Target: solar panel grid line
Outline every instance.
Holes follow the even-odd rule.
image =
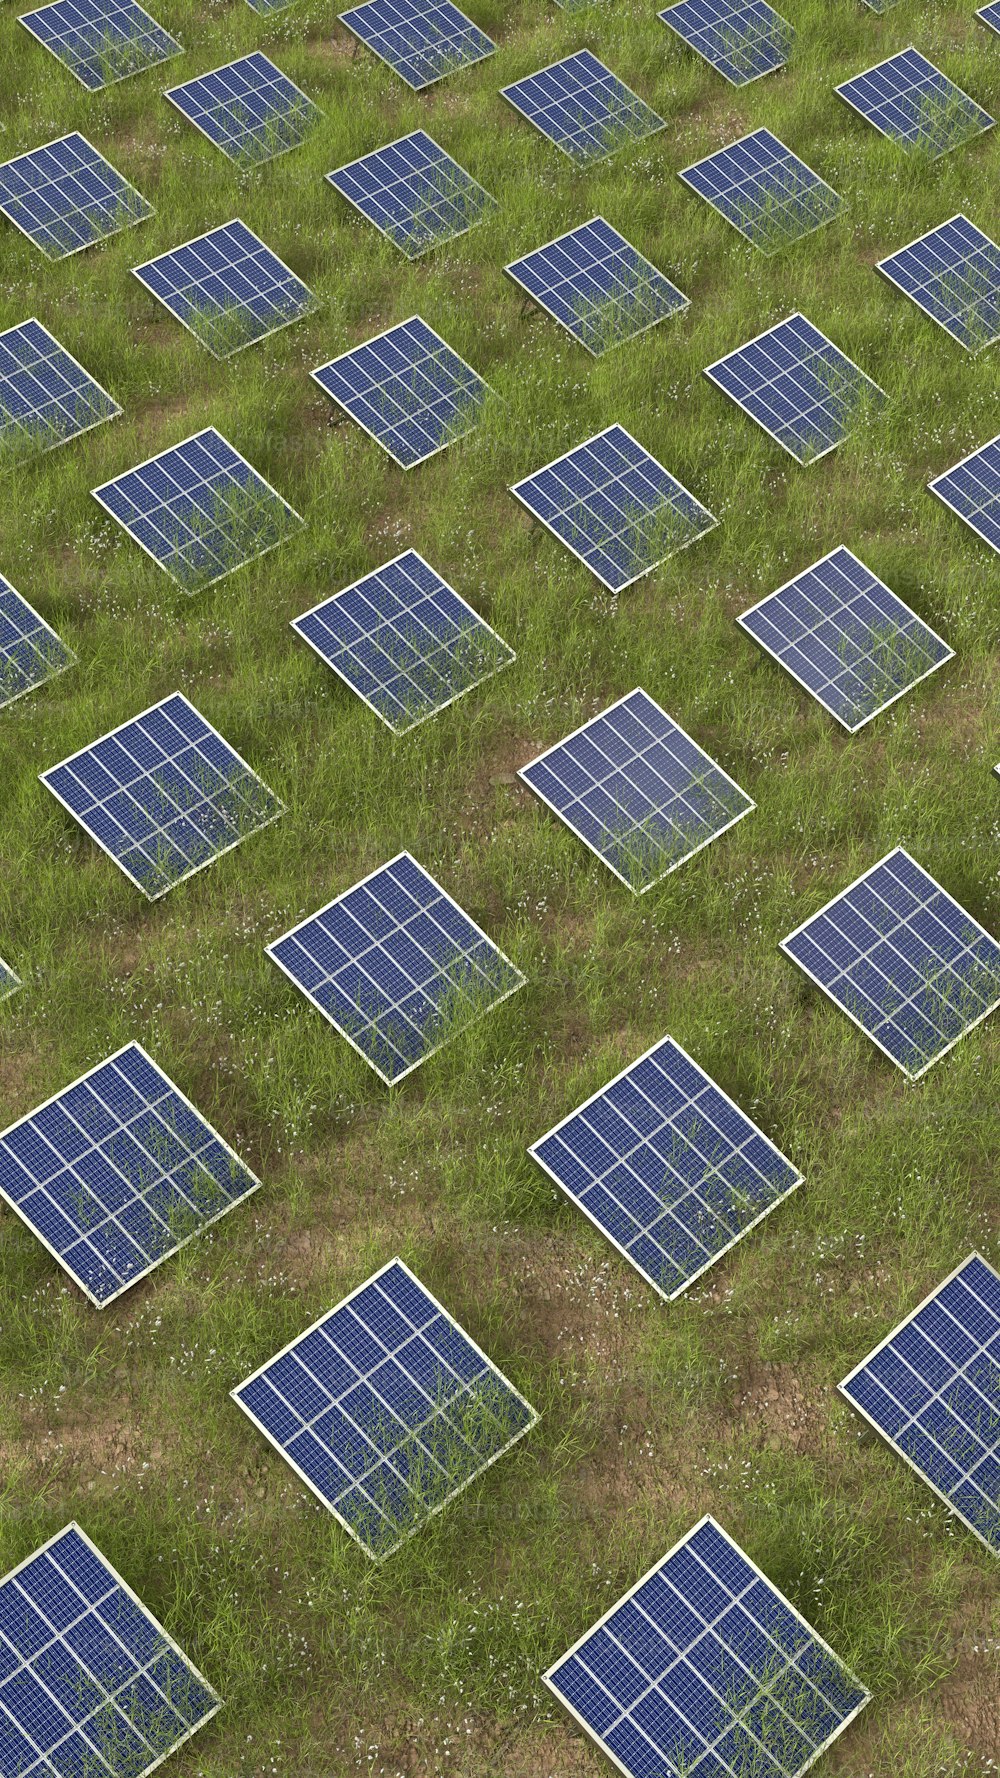
[[[76,663],[76,655],[23,597],[0,574],[0,711]]]
[[[680,0],[657,14],[659,19],[731,85],[740,88],[775,71],[787,63],[795,35],[791,25],[764,0]]]
[[[483,1474],[539,1422],[539,1414],[403,1260],[397,1256],[381,1267],[230,1392],[233,1400],[299,1477],[373,1561],[383,1562]],[[348,1492],[348,1499],[360,1493],[365,1497],[356,1523],[338,1504],[345,1491],[331,1499],[332,1490],[325,1488],[288,1449],[296,1437],[282,1442],[260,1413],[243,1398],[253,1385],[265,1380],[278,1397],[287,1421],[297,1421],[307,1430],[331,1418],[325,1406],[308,1421],[272,1379],[281,1361],[293,1356],[306,1372],[312,1409],[335,1400],[334,1391],[303,1354],[308,1342],[353,1308],[363,1296],[370,1296],[374,1288],[384,1293],[386,1301],[403,1324],[399,1334],[403,1345],[425,1334],[438,1316],[452,1335],[458,1335],[463,1357],[473,1354],[499,1393],[500,1389],[524,1411],[525,1420],[500,1447],[485,1456],[464,1478],[453,1474],[456,1485],[426,1506],[421,1516],[403,1527],[402,1534],[390,1544],[374,1541],[378,1518],[389,1519],[377,1504],[392,1506],[397,1502],[377,1493],[378,1472],[395,1454],[402,1463],[398,1478],[406,1487],[416,1467],[415,1490],[419,1490],[422,1479],[403,1440],[393,1448],[381,1427],[378,1439],[368,1439],[363,1427],[355,1423],[354,1430],[373,1449],[371,1459],[363,1451],[358,1454],[366,1465],[358,1476],[342,1463],[340,1467],[354,1486]],[[359,1384],[366,1384],[383,1364],[397,1357],[399,1346],[394,1347],[361,1316],[360,1325],[369,1338],[374,1337],[377,1349],[365,1367],[363,1348],[348,1352],[348,1343],[356,1346],[348,1333],[335,1348],[343,1378],[341,1397],[352,1394]],[[406,1373],[415,1392],[409,1401],[421,1413],[428,1404],[432,1412],[407,1430],[418,1444],[420,1433],[450,1403],[430,1394],[424,1378],[413,1366]],[[392,1403],[372,1385],[375,1396],[384,1403],[387,1421],[399,1416],[399,1403]],[[453,1381],[465,1382],[460,1369],[444,1361]],[[325,1444],[332,1443],[332,1430],[319,1434]],[[364,1533],[366,1520],[373,1530],[367,1539]],[[350,1359],[345,1367],[342,1353]],[[400,1292],[399,1279],[406,1281]],[[438,1477],[430,1478],[440,1487]],[[440,1467],[431,1455],[434,1468]]]
[[[238,166],[262,165],[299,146],[324,115],[311,99],[261,51],[255,52],[209,71],[184,84],[165,91],[163,96],[208,140]]]
[[[20,979],[9,965],[0,956],[0,1001],[4,1000],[22,986]]]
[[[326,174],[326,179],[348,203],[412,260],[445,241],[460,238],[499,207],[496,200],[425,131],[417,130]]]
[[[911,45],[832,89],[842,100],[883,135],[907,148],[920,148],[934,160],[993,126],[994,119],[937,67]]]
[[[615,1249],[666,1302],[675,1301],[803,1183],[803,1175],[673,1037],[658,1040],[527,1149],[533,1159]],[[775,1164],[781,1187],[720,1244],[710,1248],[703,1235],[710,1218],[723,1222],[725,1212],[707,1195],[728,1168],[739,1162],[768,1186],[774,1186],[762,1165],[761,1148]],[[672,1164],[684,1187],[672,1201],[653,1179]],[[669,1071],[675,1057],[699,1082],[686,1098]],[[682,1116],[702,1115],[713,1135],[705,1136],[695,1122],[679,1128]],[[628,1221],[637,1225],[634,1253],[614,1229],[624,1234]],[[743,1187],[726,1180],[729,1215]],[[659,1189],[660,1201],[644,1221],[640,1210]],[[677,1275],[672,1284],[660,1264],[665,1257]],[[705,1098],[711,1109],[695,1114],[698,1098]],[[729,1109],[724,1128],[717,1100]],[[600,1114],[606,1107],[612,1114],[611,1128]],[[694,1180],[699,1161],[705,1160],[704,1174]],[[664,1130],[672,1133],[664,1156]],[[660,1223],[668,1225],[666,1233],[655,1234]],[[686,1251],[689,1257],[685,1266],[678,1254]],[[659,1248],[658,1258],[647,1250]]]
[[[927,487],[980,538],[1000,554],[1000,432],[993,439],[929,482]]]
[[[54,3],[20,16],[18,21],[90,92],[110,86],[183,53],[183,46],[134,0],[54,0]]]
[[[40,321],[34,317],[0,334],[0,471],[14,462],[47,452],[122,414],[122,408]]]
[[[844,546],[838,546],[736,618],[738,625],[849,733],[854,734],[955,656],[953,649]]]
[[[975,353],[1000,339],[1000,247],[960,212],[875,264],[878,271],[968,351]]]
[[[1000,34],[1000,0],[991,0],[991,3],[977,10],[976,16],[993,31]]]
[[[879,1437],[964,1524],[993,1555],[1000,1555],[1000,1502],[994,1481],[990,1489],[989,1452],[1000,1462],[1000,1273],[975,1249],[838,1383],[838,1391]],[[977,1491],[964,1508],[947,1488],[899,1442],[901,1433],[916,1431],[933,1447],[944,1467],[959,1472],[959,1486]],[[952,1434],[946,1420],[949,1414],[972,1432],[967,1423],[970,1411],[981,1418],[975,1430],[986,1450],[987,1481],[977,1481],[958,1460],[962,1433],[956,1428],[951,1447],[943,1441]],[[974,1335],[942,1299],[957,1282],[972,1296],[980,1326]],[[882,1354],[889,1354],[907,1392],[895,1389],[885,1369],[869,1377]],[[945,1409],[944,1421],[932,1429],[919,1423],[933,1408]],[[946,1396],[958,1386],[963,1390],[961,1413]],[[919,1342],[908,1353],[903,1344],[911,1329],[919,1333]],[[873,1385],[880,1392],[866,1404],[860,1385]],[[886,1418],[882,1422],[872,1408],[886,1398]],[[979,1267],[989,1276],[985,1295]],[[916,1363],[918,1356],[926,1362],[924,1372]],[[984,1379],[981,1366],[989,1366]]]
[[[840,445],[850,433],[853,419],[869,405],[876,409],[887,399],[883,390],[800,312],[795,312],[705,368],[703,374],[749,416],[800,465],[816,463]]]
[[[844,206],[838,194],[769,130],[763,127],[678,172],[678,177],[695,193],[709,203],[726,222],[761,251],[770,254],[832,221]]]
[[[582,50],[500,89],[503,97],[576,165],[588,165],[611,156],[628,143],[639,141],[665,128],[665,121],[589,50]]]
[[[132,274],[215,358],[226,359],[292,324],[320,307],[313,293],[241,219],[236,218],[132,269]]]
[[[404,470],[418,466],[474,430],[489,387],[476,371],[417,313],[312,371],[312,380]]]
[[[0,210],[17,230],[53,260],[61,260],[153,216],[153,207],[80,132],[73,132],[8,160],[0,168]]]
[[[0,1579],[0,1603],[12,1648],[12,1676],[30,1683],[23,1722],[17,1722],[11,1709],[5,1741],[21,1769],[43,1777],[68,1771],[108,1773],[103,1751],[133,1778],[147,1778],[217,1713],[223,1701],[177,1643],[102,1554],[77,1521],[71,1521]],[[49,1727],[49,1746],[40,1747],[43,1728]]]
[[[491,39],[450,0],[370,0],[339,15],[339,21],[414,91],[423,91],[449,75],[487,59],[497,48]]]
[[[574,337],[595,357],[615,345],[635,338],[658,325],[660,321],[689,307],[691,301],[599,214],[507,265],[503,269],[525,295]]]

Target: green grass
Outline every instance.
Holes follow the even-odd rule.
[[[999,1744],[996,1565],[907,1468],[861,1432],[834,1385],[975,1244],[997,1261],[998,1021],[994,1019],[912,1087],[778,952],[778,939],[898,842],[997,931],[997,561],[924,487],[997,430],[996,353],[971,358],[874,273],[874,261],[962,209],[987,230],[1000,167],[997,131],[937,160],[905,157],[834,98],[833,85],[912,41],[996,116],[1000,65],[970,7],[916,0],[879,18],[848,0],[788,0],[797,33],[789,69],[734,94],[634,0],[574,11],[473,0],[499,54],[416,98],[307,0],[265,21],[246,6],[158,0],[187,57],[89,98],[4,10],[5,157],[80,127],[157,208],[140,228],[54,266],[5,224],[0,326],[37,314],[123,406],[123,417],[2,478],[0,569],[78,654],[76,667],[0,715],[0,950],[26,985],[0,1008],[0,1104],[5,1125],[133,1037],[144,1044],[263,1179],[265,1188],[103,1314],[92,1311],[13,1216],[0,1219],[0,1572],[75,1516],[227,1700],[225,1711],[170,1762],[171,1778],[344,1778],[357,1773],[570,1778],[606,1770],[540,1688],[538,1675],[704,1511],[716,1515],[876,1695],[823,1770],[917,1778],[985,1771]],[[397,1251],[542,1413],[520,1444],[377,1571],[244,1420],[227,1391]],[[756,1118],[806,1176],[802,1187],[678,1303],[663,1305],[528,1161],[526,1144],[668,1031]],[[528,977],[528,986],[390,1093],[265,958],[264,945],[405,846],[446,885]],[[150,907],[42,789],[36,774],[179,687],[288,805],[283,818]],[[756,801],[756,811],[637,901],[512,778],[518,765],[641,683]],[[514,665],[397,739],[288,630],[291,618],[412,545],[517,649]],[[957,659],[849,738],[735,627],[736,614],[844,542],[957,649]],[[87,490],[212,423],[307,521],[272,553],[189,599],[100,512]],[[718,528],[617,599],[521,513],[507,486],[617,420],[721,519]],[[472,435],[406,476],[309,382],[312,367],[418,311],[495,391]],[[823,462],[800,469],[700,375],[703,367],[798,307],[888,393],[888,405]],[[221,364],[140,288],[129,267],[239,214],[317,294],[318,313]],[[501,266],[600,212],[692,299],[688,310],[596,362],[520,299]],[[383,242],[323,182],[326,171],[422,125],[500,201],[480,227],[414,264]],[[846,199],[829,226],[769,259],[678,182],[676,170],[765,122]],[[666,130],[581,173],[512,112],[497,89],[587,43],[666,118]],[[173,113],[158,91],[257,47],[268,52],[325,113],[302,148],[242,172]]]

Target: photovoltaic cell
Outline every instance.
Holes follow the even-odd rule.
[[[20,981],[13,970],[0,957],[0,1001],[5,999],[21,986]]]
[[[545,1684],[627,1778],[748,1778],[799,1778],[870,1700],[870,1695],[820,1637],[710,1516],[704,1518],[544,1675]]]
[[[13,587],[0,574],[0,709],[74,664],[76,656]]]
[[[258,1187],[259,1182],[138,1044],[131,1043],[0,1135],[0,1194],[97,1307],[105,1306]]]
[[[1000,1273],[975,1252],[839,1385],[842,1394],[993,1553],[1000,1556]]]
[[[793,29],[776,11],[762,0],[681,0],[657,15],[693,49],[732,85],[742,86],[782,66],[788,61],[794,37]]]
[[[412,260],[433,246],[465,234],[498,206],[495,200],[423,130],[419,130],[326,175],[331,185]]]
[[[676,1298],[800,1183],[802,1177],[734,1103],[672,1038],[664,1039],[531,1147],[529,1152],[578,1207],[665,1299]]]
[[[958,215],[877,264],[877,269],[969,351],[976,351],[1000,339],[1000,247],[963,215]]]
[[[516,657],[497,633],[412,549],[293,621],[291,626],[367,705],[397,734],[407,732],[510,663]]]
[[[71,1523],[0,1581],[0,1630],[3,1636],[3,1723],[0,1729],[3,1774],[31,1774],[33,1778],[91,1778],[144,1778],[216,1713],[222,1701],[76,1523]]]
[[[949,659],[954,651],[851,552],[842,546],[808,568],[739,617],[736,621],[804,687],[848,732],[854,733]]]
[[[372,1559],[383,1560],[512,1446],[538,1420],[534,1410],[399,1258],[391,1261],[233,1392],[233,1399]]]
[[[0,468],[22,459],[45,452],[120,414],[122,409],[38,320],[33,318],[0,334]]]
[[[251,833],[272,823],[284,808],[262,781],[182,694],[175,693],[39,777],[84,829],[151,901],[236,846]]]
[[[862,0],[862,3],[870,10],[879,15],[883,15],[892,9],[898,2],[898,0]]]
[[[762,128],[680,172],[678,176],[755,246],[770,254],[829,222],[842,209],[841,197],[767,129]]]
[[[929,489],[995,551],[1000,552],[1000,433],[993,440],[929,483]]]
[[[301,144],[323,116],[316,105],[262,53],[255,52],[165,93],[165,97],[205,136],[239,166],[260,165]]]
[[[152,216],[152,207],[81,134],[75,132],[0,165],[0,211],[50,259],[59,260]]]
[[[976,16],[1000,35],[1000,0],[991,0],[991,3],[978,10]]]
[[[860,413],[883,405],[885,393],[800,313],[796,313],[709,367],[703,373],[749,415],[800,464],[816,461],[840,444],[854,430]]]
[[[525,984],[520,972],[409,853],[403,852],[271,945],[266,953],[389,1085],[399,1081],[477,1017],[499,1004]]]
[[[488,386],[427,323],[416,315],[310,373],[314,379],[404,470],[417,465],[474,429]]]
[[[790,934],[779,946],[912,1080],[919,1077],[1000,1004],[1000,945],[901,848],[897,848]]]
[[[496,48],[492,40],[449,0],[370,0],[339,15],[341,22],[414,90],[422,90],[443,78],[490,56]]]
[[[595,356],[641,333],[688,306],[688,298],[603,218],[599,215],[506,267],[506,272],[540,306]]]
[[[226,358],[310,313],[318,306],[312,293],[242,221],[237,219],[133,269],[133,275],[217,357]]]
[[[884,135],[910,149],[918,149],[935,159],[991,127],[995,120],[912,46],[833,89],[856,111]]]
[[[623,428],[615,424],[512,487],[511,491],[535,518],[547,528],[612,591],[619,592],[715,527],[716,519]]]
[[[265,554],[303,526],[301,518],[214,428],[208,428],[93,491],[94,498],[188,594],[200,591],[246,563]]]
[[[583,50],[501,90],[504,97],[577,165],[586,165],[610,156],[628,143],[640,140],[665,127],[664,121],[588,50]]]
[[[20,21],[89,91],[98,90],[182,54],[182,46],[134,0],[57,0],[53,3],[21,16]]]
[[[520,770],[517,776],[635,893],[642,893],[749,813],[756,806],[734,782],[642,689],[636,689]]]

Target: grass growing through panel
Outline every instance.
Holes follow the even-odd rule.
[[[227,1701],[222,1713],[171,1760],[175,1778],[596,1774],[604,1768],[542,1694],[537,1676],[705,1511],[714,1513],[876,1696],[823,1766],[851,1777],[980,1773],[997,1750],[996,1565],[907,1468],[866,1435],[834,1386],[974,1244],[997,1260],[998,1024],[987,1021],[913,1087],[777,950],[778,940],[899,842],[987,927],[998,930],[996,559],[925,491],[925,482],[996,433],[996,365],[961,351],[873,273],[874,262],[961,210],[976,219],[1000,169],[995,130],[937,159],[905,155],[836,100],[832,86],[912,42],[996,116],[1000,69],[969,9],[918,0],[881,18],[849,0],[798,0],[791,65],[735,93],[634,0],[572,13],[479,0],[472,10],[499,52],[418,98],[306,0],[276,15],[165,0],[156,11],[187,57],[90,96],[4,12],[8,157],[79,126],[156,207],[146,226],[54,265],[6,226],[0,328],[36,315],[123,406],[122,418],[4,476],[0,569],[76,652],[77,668],[1,712],[0,952],[25,983],[0,1009],[0,1098],[5,1126],[132,1037],[143,1043],[265,1183],[106,1312],[91,1311],[12,1216],[0,1221],[0,1567],[5,1571],[74,1515]],[[540,1413],[539,1426],[377,1570],[244,1421],[227,1391],[398,1251]],[[664,1305],[528,1161],[526,1144],[669,1031],[804,1172],[804,1186],[676,1303]],[[263,946],[406,846],[528,977],[527,986],[389,1091],[268,962]],[[43,791],[36,774],[179,687],[289,806],[283,819],[150,907]],[[516,768],[640,683],[758,804],[754,813],[637,900],[515,781]],[[393,735],[289,633],[290,619],[412,545],[517,651],[512,666],[404,737]],[[956,648],[956,658],[851,738],[737,631],[737,614],[843,542]],[[96,506],[88,490],[211,423],[306,520],[278,549],[188,600]],[[534,541],[508,486],[618,421],[720,518],[712,534],[615,598],[547,534]],[[496,390],[469,437],[405,476],[355,425],[337,426],[309,370],[417,312]],[[800,468],[701,376],[702,368],[798,308],[887,392],[886,408],[822,461]],[[221,364],[149,302],[129,268],[239,214],[318,296],[318,313]],[[599,212],[692,299],[688,310],[597,362],[518,298],[501,267]],[[500,201],[476,230],[412,263],[341,206],[322,175],[421,126]],[[846,205],[828,226],[768,260],[677,181],[675,171],[764,123],[831,183]],[[262,48],[324,113],[305,143],[261,166],[238,169],[158,97],[160,87]],[[581,172],[509,109],[497,89],[586,45],[668,122],[666,129]]]

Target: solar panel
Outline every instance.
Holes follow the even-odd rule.
[[[688,306],[689,299],[602,217],[597,216],[526,256],[505,266],[506,273],[541,307],[594,355],[640,334]]]
[[[312,312],[318,306],[312,293],[241,220],[236,219],[133,269],[133,275],[218,358],[226,358]]]
[[[898,0],[862,0],[862,4],[875,13],[881,15],[885,14],[898,4]]]
[[[182,54],[182,45],[134,0],[59,0],[21,16],[19,22],[90,91],[98,90]]]
[[[13,159],[0,166],[0,211],[51,260],[59,260],[152,216],[153,208],[82,135],[76,132]]]
[[[0,1000],[5,999],[20,987],[20,981],[13,970],[0,957]]]
[[[317,384],[403,468],[409,470],[473,430],[487,394],[487,384],[418,314],[311,372]]]
[[[643,893],[756,807],[740,788],[642,689],[637,688],[519,770],[518,777],[635,893]]]
[[[963,346],[974,352],[1000,339],[1000,247],[963,215],[958,215],[877,264],[877,269]]]
[[[244,564],[263,556],[302,526],[303,520],[214,428],[207,428],[92,491],[94,498],[189,595],[201,591]]]
[[[619,592],[715,527],[717,520],[621,426],[613,425],[513,486],[511,491],[536,519],[546,527],[612,591]]]
[[[800,1183],[802,1177],[737,1106],[672,1038],[665,1038],[531,1146],[528,1152],[611,1243],[666,1300],[678,1297]]]
[[[771,131],[762,128],[681,171],[678,176],[756,247],[770,254],[828,223],[843,208],[839,195],[781,142]]]
[[[763,0],[681,0],[658,14],[659,18],[731,84],[742,86],[784,65],[790,57],[794,33],[788,22]]]
[[[1000,944],[901,848],[896,848],[783,940],[780,947],[912,1080],[919,1077],[1000,1004]]]
[[[737,622],[810,693],[850,733],[854,733],[952,657],[954,651],[848,549],[840,546],[738,617]]]
[[[406,82],[411,89],[418,91],[463,68],[477,63],[494,53],[495,43],[449,0],[370,0],[339,15],[340,22]]]
[[[284,807],[245,762],[179,692],[175,693],[39,776],[41,781],[149,900],[156,899],[279,817]]]
[[[825,1642],[709,1515],[701,1520],[543,1676],[547,1687],[627,1778],[799,1778],[869,1702],[871,1697]]]
[[[991,0],[991,3],[978,10],[976,16],[986,24],[1000,35],[1000,0]]]
[[[408,852],[403,852],[266,948],[268,955],[389,1085],[400,1080],[479,1016],[501,1003],[525,983],[522,974]]]
[[[912,46],[833,89],[855,110],[886,137],[936,158],[992,127],[994,119]]]
[[[704,374],[762,427],[764,431],[801,464],[816,461],[844,441],[865,417],[885,401],[884,392],[800,313],[794,314],[707,368]]]
[[[973,531],[996,551],[1000,553],[1000,433],[994,439],[930,482],[927,486],[949,509],[957,514]]]
[[[370,1557],[381,1562],[511,1447],[538,1419],[536,1412],[398,1257],[391,1261],[231,1393],[234,1400]]]
[[[248,166],[263,164],[301,144],[321,119],[320,109],[261,52],[255,52],[166,92],[164,96],[204,135],[237,165]]]
[[[342,196],[412,260],[417,258],[431,247],[463,235],[497,208],[497,202],[423,130],[418,130],[325,176]]]
[[[974,1252],[905,1319],[839,1386],[841,1392],[890,1445],[995,1555],[1000,1552],[1000,1274]]]
[[[64,1774],[144,1778],[218,1711],[222,1701],[76,1523],[69,1524],[0,1581],[0,1622],[4,1638],[3,1772],[49,1778]]]
[[[132,1042],[0,1135],[0,1194],[97,1308],[108,1304],[253,1191],[260,1183],[139,1045]]]
[[[0,574],[0,709],[74,664],[76,656],[19,593]]]
[[[504,97],[577,165],[586,165],[612,155],[628,143],[643,139],[665,127],[664,121],[588,50],[584,50],[500,90]]]
[[[292,627],[394,733],[402,734],[433,715],[514,660],[514,653],[485,621],[412,549],[292,621]]]
[[[0,333],[0,467],[49,450],[120,414],[122,409],[36,318]]]

